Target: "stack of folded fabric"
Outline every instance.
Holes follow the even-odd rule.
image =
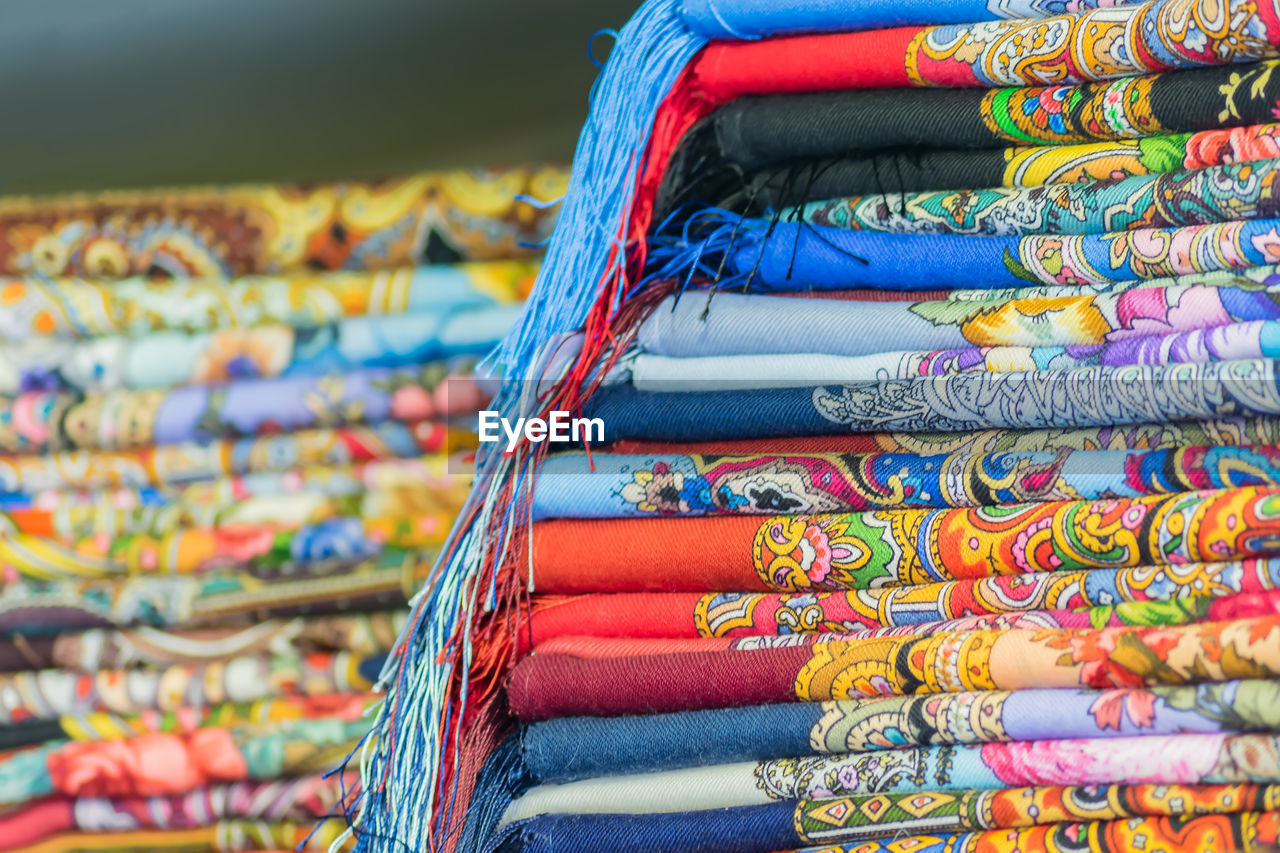
[[[1272,0],[953,0],[835,3],[794,0],[653,0],[623,30],[596,89],[558,225],[522,325],[498,350],[508,380],[497,403],[513,419],[561,410],[599,420],[605,442],[579,449],[528,440],[508,453],[484,451],[473,513],[445,550],[440,581],[418,604],[404,645],[384,673],[389,692],[365,756],[364,795],[352,826],[363,850],[766,852],[820,845],[826,851],[1271,850],[1280,840],[1280,126],[1280,4]]]
[[[227,188],[0,201],[0,841],[0,851],[200,850],[324,849],[342,832],[344,799],[359,774],[330,774],[367,732],[373,681],[470,487],[475,444],[468,425],[485,396],[471,369],[517,318],[552,221],[542,202],[562,194],[565,172],[551,168],[430,174],[380,183]]]

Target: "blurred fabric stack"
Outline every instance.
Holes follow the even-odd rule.
[[[345,825],[342,800],[357,773],[324,774],[341,763],[366,733],[370,689],[406,618],[408,600],[426,575],[470,487],[474,458],[474,413],[487,398],[472,369],[518,316],[554,218],[545,203],[562,195],[567,174],[555,167],[428,174],[372,183],[167,190],[0,200],[0,567],[0,850],[255,850],[327,847]]]

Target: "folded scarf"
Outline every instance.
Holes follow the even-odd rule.
[[[0,302],[6,309],[0,317],[0,340],[9,341],[91,338],[116,335],[134,337],[165,332],[193,334],[280,324],[301,329],[318,329],[347,319],[406,314],[451,315],[457,312],[516,302],[525,296],[538,267],[533,261],[496,261],[484,263],[398,268],[375,272],[308,273],[274,277],[250,276],[226,280],[129,278],[125,280],[28,277],[5,280]]]
[[[819,612],[804,610],[800,601],[796,611],[780,614],[776,627],[770,627],[764,617],[759,625],[750,624],[737,604],[751,605],[750,597],[738,593],[711,597],[715,609],[695,614],[697,636],[665,637],[658,633],[592,635],[569,627],[557,633],[548,633],[545,623],[538,632],[532,630],[535,655],[606,659],[709,653],[721,651],[793,648],[831,642],[851,643],[889,638],[916,638],[956,632],[1028,630],[1081,630],[1114,627],[1166,627],[1280,615],[1280,590],[1214,596],[1199,593],[1172,600],[1125,602],[1081,609],[1037,609],[974,615],[884,627],[868,617],[823,625],[800,620],[817,620]],[[732,623],[736,616],[741,631],[711,631],[711,620],[716,619],[716,629]]]
[[[363,721],[298,720],[279,724],[271,731],[203,728],[189,735],[151,734],[128,740],[101,742],[54,742],[0,757],[0,803],[11,805],[50,795],[77,797],[144,797],[182,794],[217,784],[305,775],[325,770],[352,750],[365,732]]]
[[[129,740],[156,734],[191,735],[205,728],[274,731],[283,723],[307,720],[353,723],[361,719],[377,699],[372,693],[347,691],[333,694],[303,695],[292,694],[247,702],[225,702],[200,706],[185,706],[169,711],[148,710],[123,714],[99,711],[28,720],[5,727],[0,739],[3,749],[15,749],[62,740],[91,743]]]
[[[700,853],[769,853],[803,844],[855,842],[881,838],[898,850],[930,849],[903,845],[903,835],[1006,830],[989,834],[1007,843],[1016,837],[1027,846],[1016,849],[1056,850],[1053,846],[1036,847],[1035,839],[1069,839],[1066,821],[1089,821],[1076,827],[1095,827],[1108,820],[1128,838],[1142,838],[1145,846],[1164,838],[1186,842],[1189,834],[1214,842],[1254,832],[1253,813],[1280,810],[1280,787],[1248,785],[1216,786],[1116,786],[920,792],[913,794],[832,798],[705,811],[647,815],[545,815],[507,828],[504,850],[574,853],[596,850],[593,839],[610,838],[630,851],[696,850]],[[1214,816],[1191,833],[1187,832],[1208,814]],[[1044,827],[1044,833],[1006,831]],[[1086,829],[1083,836],[1092,839],[1100,833]],[[944,849],[964,850],[963,841]],[[1087,849],[1110,850],[1105,843]],[[1074,838],[1067,849],[1079,849]],[[1280,815],[1272,822],[1280,829]]]
[[[343,691],[368,691],[385,655],[361,656],[341,652],[316,654],[305,657],[251,655],[213,664],[181,664],[146,670],[107,670],[85,675],[57,669],[0,674],[0,718],[6,726],[35,718],[50,719],[65,715],[102,711],[126,714],[147,711],[173,711],[186,706],[249,701],[273,696],[330,694]]]
[[[219,277],[313,269],[376,269],[461,259],[509,258],[529,253],[522,245],[539,243],[550,234],[555,212],[514,200],[522,193],[547,202],[561,195],[566,177],[561,169],[545,168],[423,174],[390,181],[303,186],[261,185],[106,193],[39,198],[8,198],[0,202],[0,271],[12,275],[77,275],[108,278],[127,276]]]
[[[1280,259],[1280,220],[1258,219],[1169,228],[1138,228],[1126,231],[1072,235],[989,236],[952,234],[904,234],[849,230],[809,224],[738,218],[721,211],[710,211],[701,218],[707,237],[659,236],[652,243],[650,274],[654,279],[675,278],[684,280],[701,271],[725,288],[740,287],[760,292],[830,290],[867,287],[902,290],[931,290],[941,288],[1003,288],[1031,284],[1103,285],[1134,280],[1273,265]]]
[[[606,443],[628,438],[682,441],[886,431],[968,431],[987,428],[1029,429],[1081,427],[1280,413],[1280,388],[1276,383],[1277,362],[1265,359],[1155,366],[1090,367],[1071,370],[957,374],[938,377],[825,386],[736,391],[644,393],[624,384],[602,387],[583,408],[587,417],[599,420]]]
[[[669,164],[658,164],[668,174],[691,173],[695,168],[754,170],[789,163],[912,149],[990,149],[1016,145],[1051,145],[1120,140],[1248,126],[1276,120],[1271,110],[1280,88],[1273,61],[1234,68],[1214,68],[1130,77],[1107,82],[1025,88],[955,89],[854,89],[832,92],[840,86],[814,86],[787,94],[766,94],[775,87],[758,79],[773,72],[768,66],[754,66],[754,83],[761,90],[750,94],[742,85],[715,89],[713,102],[725,103],[729,96],[752,94],[723,105],[690,132]],[[711,112],[705,108],[690,119]]]
[[[822,703],[792,703],[618,717],[567,717],[532,723],[518,735],[521,768],[534,783],[559,783],[612,775],[622,768],[634,773],[822,754],[902,749],[906,747],[1029,741],[1057,738],[1085,739],[1202,733],[1275,731],[1280,717],[1280,681],[1242,680],[1210,684],[1119,688],[1108,690],[1055,689],[967,692],[922,696],[862,698]]]
[[[533,525],[530,559],[533,587],[542,593],[666,591],[733,592],[862,589],[1011,574],[1221,561],[1274,554],[1280,523],[1280,489],[1245,488],[1110,500],[1051,502],[988,507],[783,516],[544,521]]]
[[[848,641],[974,630],[1044,629],[1080,629],[1125,626],[1167,626],[1280,614],[1280,590],[1265,591],[1211,595],[1199,593],[1172,600],[1127,601],[1086,608],[1030,608],[882,626],[879,613],[869,612],[855,594],[803,595],[765,600],[760,616],[755,613],[763,597],[732,593],[701,597],[690,611],[675,610],[677,594],[618,594],[593,597],[600,623],[613,616],[614,623],[598,634],[590,629],[593,621],[571,622],[572,611],[548,618],[536,609],[528,637],[536,653],[593,657],[660,654],[742,648],[773,648],[839,639]],[[587,609],[588,601],[580,601],[575,610]],[[625,608],[637,605],[642,608],[639,612]]]
[[[868,290],[814,291],[804,295],[831,300],[847,299],[864,300],[863,293],[875,293],[883,297],[877,301],[917,301],[980,302],[1005,301],[1032,298],[1058,298],[1088,294],[1118,294],[1129,291],[1142,291],[1184,284],[1197,284],[1209,287],[1241,287],[1263,290],[1279,269],[1274,264],[1265,266],[1241,268],[1108,283],[1096,285],[1079,282],[1064,284],[1029,284],[1016,287],[991,289],[963,289],[913,292],[875,291]]]
[[[23,849],[50,835],[73,832],[96,833],[137,831],[147,829],[193,829],[228,819],[304,823],[328,816],[341,800],[344,791],[356,781],[350,774],[234,783],[211,786],[184,794],[170,796],[93,798],[54,797],[26,805],[22,810],[0,817],[0,851]]]
[[[166,631],[145,627],[133,629],[100,629],[77,633],[0,639],[0,671],[18,671],[30,669],[61,669],[86,673],[109,669],[207,663],[248,655],[271,654],[306,654],[325,651],[344,651],[367,656],[390,651],[406,619],[403,611],[375,613],[358,613],[286,620],[268,620],[246,627],[179,629]]]
[[[1242,71],[1211,67],[1174,74],[1149,72],[1275,56],[1276,10],[1249,3],[1224,4],[1158,1],[1027,21],[723,42],[709,46],[689,62],[651,124],[650,161],[642,174],[640,200],[666,176],[710,170],[756,169],[772,163],[907,148],[993,148],[1005,143],[1063,143],[1146,136],[1253,124],[1271,120],[1268,63],[1247,64]],[[1193,59],[1175,33],[1180,30],[1203,46],[1220,36],[1232,41],[1235,26],[1251,27],[1260,39],[1246,48]],[[666,156],[699,119],[714,111],[713,117],[688,136],[670,164]],[[937,91],[902,89],[914,86],[983,87]],[[1258,78],[1257,86],[1241,86],[1241,78]],[[1209,37],[1203,26],[1212,18],[1215,35]],[[1043,88],[988,88],[1032,84]],[[1112,83],[1085,83],[1120,76]]]
[[[974,347],[946,350],[889,352],[862,356],[834,356],[807,354],[742,355],[677,358],[639,353],[625,361],[625,374],[636,389],[643,392],[704,391],[794,387],[984,372],[1000,373],[1039,370],[1065,370],[1096,366],[1151,365],[1280,357],[1280,322],[1261,320],[1182,332],[1121,338],[1104,344],[1033,347],[1020,346]]]
[[[281,472],[301,467],[339,465],[412,457],[434,453],[462,453],[475,446],[475,438],[434,421],[399,422],[387,421],[373,424],[305,429],[286,433],[140,447],[122,451],[74,450],[36,455],[0,455],[0,481],[6,494],[64,489],[94,489],[112,487],[172,487],[193,481],[264,472]]]
[[[1219,166],[1147,176],[1027,188],[974,188],[960,192],[948,191],[825,199],[778,211],[783,221],[859,231],[1002,236],[1043,234],[1084,235],[1148,228],[1173,228],[1248,219],[1274,219],[1280,212],[1280,160],[1270,159],[1252,163]]]
[[[0,558],[9,577],[0,580],[0,587],[17,577],[40,579],[116,577],[139,573],[193,573],[240,568],[262,577],[306,574],[310,565],[330,563],[371,559],[387,549],[406,549],[437,545],[444,539],[453,513],[418,516],[409,505],[409,515],[369,516],[338,516],[303,525],[243,524],[225,527],[181,527],[156,536],[144,533],[111,535],[100,532],[66,542],[23,533],[0,537]]]
[[[481,355],[501,338],[519,314],[520,306],[496,305],[441,315],[423,314],[359,317],[309,329],[270,325],[197,334],[163,333],[137,337],[108,337],[74,341],[44,338],[0,344],[0,393],[12,395],[31,390],[66,390],[88,392],[161,389],[220,383],[241,379],[306,377],[371,368],[405,367],[456,356]]]
[[[1109,180],[1280,158],[1279,125],[1265,124],[1145,137],[1140,139],[1039,146],[1022,145],[998,149],[923,149],[822,159],[763,168],[746,175],[739,172],[720,174],[709,168],[670,174],[658,201],[659,220],[665,217],[677,201],[694,196],[713,205],[755,216],[772,209],[804,204],[805,200],[947,190],[970,190],[980,187],[1027,187]]]
[[[432,523],[446,529],[466,499],[468,483],[449,468],[453,461],[446,456],[377,462],[354,466],[314,467],[281,472],[263,472],[215,480],[181,484],[166,490],[146,488],[91,492],[0,493],[0,526],[5,534],[23,533],[69,541],[105,534],[115,536],[160,536],[191,527],[273,526],[294,528],[344,516],[373,518],[417,515],[419,530]]]
[[[388,420],[419,421],[474,410],[482,404],[483,394],[466,379],[452,376],[445,362],[413,367],[374,369],[312,377],[243,380],[216,386],[193,386],[167,390],[110,392],[86,395],[67,391],[34,391],[0,399],[0,451],[26,454],[75,449],[123,450],[147,445],[212,440],[319,427],[335,427]]]
[[[540,814],[635,814],[680,812],[841,796],[972,789],[992,790],[1020,786],[1163,784],[1273,784],[1280,780],[1280,736],[1265,734],[1186,734],[1092,739],[1066,739],[929,747],[736,763],[645,774],[623,775],[536,787],[512,803],[504,818],[505,824]]]
[[[896,26],[946,23],[955,24],[1006,19],[1037,18],[1076,13],[1112,5],[1125,6],[1134,0],[1039,0],[944,0],[926,5],[879,0],[868,0],[855,6],[844,4],[818,4],[801,0],[739,0],[727,6],[706,0],[680,0],[671,11],[681,22],[705,39],[746,39],[800,32],[852,32]]]
[[[0,635],[53,633],[103,627],[124,628],[143,625],[158,629],[251,623],[262,619],[402,607],[428,575],[436,554],[431,549],[404,551],[388,548],[374,557],[352,561],[338,560],[265,572],[233,571],[181,576],[141,575],[94,579],[21,580],[0,584]]]
[[[701,93],[725,100],[747,94],[920,86],[981,87],[1082,82],[1207,65],[1243,63],[1275,56],[1280,39],[1280,9],[1267,2],[1192,0],[1153,0],[1036,19],[784,37],[712,45],[691,64],[690,74]]]
[[[532,599],[526,639],[535,646],[557,636],[667,638],[767,636],[807,632],[837,632],[883,627],[917,626],[972,617],[1039,611],[1095,611],[1097,618],[1139,618],[1138,613],[1166,619],[1194,600],[1204,606],[1204,598],[1265,593],[1270,601],[1280,584],[1280,559],[1252,559],[1225,563],[1183,563],[1175,565],[1033,573],[841,592],[765,593],[599,593],[573,597],[539,595]]]
[[[973,832],[957,835],[898,836],[891,841],[879,841],[805,849],[796,853],[899,853],[904,850],[957,853],[1014,853],[1034,849],[1054,853],[1083,849],[1105,853],[1119,853],[1141,847],[1184,851],[1188,853],[1212,853],[1225,849],[1247,853],[1261,853],[1272,850],[1280,838],[1280,812],[1247,812],[1239,814],[1051,824],[1017,831],[999,830]]]
[[[115,489],[109,492],[82,492],[0,493],[0,527],[5,535],[28,534],[70,542],[99,535],[148,535],[156,537],[189,528],[242,528],[246,526],[295,528],[345,516],[384,517],[417,515],[420,530],[432,523],[446,529],[466,498],[466,479],[452,474],[448,457],[337,467],[319,467],[275,473],[261,473],[180,485],[166,492],[159,489]]]
[[[685,358],[716,356],[810,354],[820,349],[823,356],[868,357],[886,352],[886,339],[895,350],[949,350],[970,347],[1038,347],[1099,346],[1133,340],[1130,347],[1164,349],[1163,336],[1199,331],[1212,338],[1214,329],[1229,325],[1280,319],[1280,304],[1273,286],[1210,287],[1187,283],[1167,287],[1134,289],[1116,293],[995,300],[864,303],[812,298],[716,293],[709,301],[693,295],[664,300],[641,325],[636,342],[645,354]],[[723,376],[726,381],[753,376],[742,369]]]
[[[309,820],[299,823],[269,820],[223,819],[193,829],[127,829],[119,831],[71,832],[50,836],[23,848],[23,853],[133,853],[142,849],[154,853],[281,853],[293,850],[328,851],[350,850],[354,846],[348,841],[339,841],[347,823],[341,819],[331,818],[323,822]]]
[[[541,720],[559,716],[656,713],[784,702],[819,702],[863,696],[1041,688],[1132,687],[1280,676],[1280,616],[1270,615],[1223,622],[1161,627],[1115,627],[1095,629],[1014,629],[999,631],[971,631],[848,640],[820,636],[806,646],[795,643],[762,648],[750,640],[734,641],[736,648],[627,657],[578,657],[561,654],[533,654],[515,665],[507,690],[512,712],[521,720]],[[563,691],[563,684],[575,684],[574,691]]]
[[[619,440],[609,448],[615,453],[647,454],[683,453],[717,455],[736,455],[798,453],[858,453],[903,452],[919,454],[967,452],[973,454],[1013,451],[1124,449],[1164,448],[1187,445],[1245,446],[1280,443],[1280,419],[1256,417],[1056,429],[1013,430],[989,429],[957,433],[939,432],[876,432],[829,436],[780,436],[760,439],[673,441]]]
[[[915,507],[963,507],[1066,500],[1098,500],[1255,485],[1280,486],[1280,447],[1267,445],[1244,448],[1203,446],[1136,451],[1104,450],[921,455],[904,453],[731,456],[672,455],[650,456],[607,453],[565,452],[549,457],[537,475],[531,512],[535,521],[556,518],[589,518],[820,513]]]

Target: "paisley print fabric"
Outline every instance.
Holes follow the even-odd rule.
[[[205,827],[222,820],[236,819],[265,822],[285,822],[300,825],[325,817],[341,800],[344,786],[353,782],[354,778],[312,776],[266,782],[241,782],[210,786],[182,795],[142,797],[70,797],[50,798],[12,814],[0,816],[0,836],[6,839],[4,850],[20,849],[59,833],[112,833],[129,841],[130,833],[153,829],[189,829]],[[99,840],[109,841],[112,836],[97,835]]]
[[[97,338],[116,335],[139,336],[162,332],[203,333],[281,324],[294,329],[315,329],[350,318],[395,317],[407,314],[448,314],[515,302],[527,295],[538,266],[535,261],[496,261],[368,272],[315,273],[274,276],[248,276],[231,279],[157,279],[136,277],[120,280],[28,276],[5,279],[0,287],[0,338],[6,341]]]
[[[1251,488],[1160,497],[1002,506],[973,510],[902,511],[883,515],[801,516],[770,519],[759,526],[752,547],[761,582],[778,589],[838,588],[847,584],[855,588],[1023,572],[1195,562],[1270,551],[1267,528],[1271,502],[1280,498],[1270,490]],[[826,532],[830,561],[823,555],[811,564],[796,543],[812,528]],[[1226,512],[1236,523],[1214,517],[1217,512]],[[953,538],[947,534],[949,528],[960,533]]]
[[[540,471],[533,506],[534,519],[566,517],[628,517],[736,514],[816,513],[882,508],[987,506],[1037,501],[1103,499],[1253,485],[1280,486],[1280,447],[1185,447],[1139,451],[1051,451],[973,455],[966,453],[924,456],[904,453],[749,456],[644,455],[565,453],[552,457]]]
[[[72,391],[28,391],[13,397],[0,397],[0,452],[22,454],[79,449],[124,450],[150,445],[212,440],[310,428],[337,427],[390,420],[411,421],[439,419],[456,412],[475,411],[484,399],[478,390],[449,363],[437,362],[402,368],[378,368],[308,377],[243,380],[213,386],[187,386],[170,390],[120,391],[84,394]]]
[[[974,85],[991,87],[1023,83],[1048,84],[1142,74],[1178,67],[1248,61],[1273,55],[1264,45],[1280,42],[1280,34],[1271,30],[1280,24],[1280,10],[1265,3],[1214,3],[1201,0],[1156,0],[1152,2],[1092,10],[1033,21],[1006,21],[925,29],[911,39],[907,55],[907,73],[916,85]]]
[[[45,636],[27,636],[0,641],[0,666],[9,671],[57,668],[88,673],[99,670],[203,662],[252,654],[293,652],[300,655],[320,651],[346,651],[366,655],[389,652],[404,621],[403,611],[320,617],[311,619],[269,620],[250,626],[165,631],[144,627],[122,630],[94,630]]]
[[[403,607],[418,585],[426,578],[436,553],[431,549],[409,550],[386,548],[373,556],[352,560],[327,560],[306,565],[286,564],[273,570],[243,571],[211,571],[197,575],[135,574],[96,579],[8,580],[0,587],[0,634],[44,634],[109,626],[124,628],[138,626],[173,629],[220,624],[243,624],[271,617]]]
[[[0,496],[0,529],[9,534],[33,534],[68,542],[93,535],[95,531],[124,536],[141,535],[159,536],[187,527],[224,527],[256,525],[297,526],[345,516],[374,518],[418,514],[423,526],[431,518],[445,527],[466,499],[466,488],[450,470],[448,458],[422,457],[415,459],[350,466],[309,468],[185,483],[169,489],[130,489],[77,493],[11,494]]]
[[[931,634],[982,631],[1082,629],[1130,626],[1171,626],[1270,616],[1280,613],[1280,596],[1271,591],[1218,597],[1194,596],[1179,600],[1140,603],[1132,602],[1075,610],[1043,610],[988,614],[899,626],[877,626],[869,620],[850,619],[845,627],[835,623],[828,626],[789,623],[785,613],[780,626],[786,632],[753,631],[746,625],[740,634],[714,639],[698,625],[699,638],[607,638],[545,635],[534,643],[535,654],[593,658],[789,648],[834,641],[857,642]],[[717,616],[732,616],[722,610]]]
[[[146,446],[123,451],[75,450],[37,455],[0,455],[0,484],[8,495],[75,489],[175,488],[199,480],[223,479],[240,475],[282,473],[291,469],[321,466],[340,466],[413,457],[429,454],[464,456],[475,444],[474,438],[438,422],[422,421],[411,422],[385,421],[375,424],[298,430],[290,433]]]
[[[1104,822],[1070,822],[1017,831],[999,830],[977,832],[960,835],[902,836],[893,841],[876,841],[849,847],[843,846],[806,848],[806,853],[902,853],[906,850],[957,853],[1010,853],[1030,848],[1042,849],[1050,853],[1084,850],[1104,852],[1130,850],[1136,845],[1157,849],[1206,853],[1219,849],[1259,852],[1272,848],[1280,831],[1280,813],[1272,811],[1234,815],[1121,820]]]
[[[528,630],[535,649],[555,637],[733,637],[839,633],[870,629],[935,630],[949,625],[985,623],[993,616],[1012,622],[1011,614],[1026,614],[1028,625],[1038,620],[1043,625],[1165,624],[1199,618],[1218,607],[1232,609],[1248,601],[1273,607],[1280,582],[1280,565],[1273,559],[1252,559],[1247,561],[1053,573],[1045,572],[843,592],[757,593],[616,593],[551,599],[535,603]]]
[[[325,269],[368,270],[413,265],[423,260],[487,260],[526,254],[521,244],[541,242],[550,232],[555,213],[514,199],[522,193],[547,202],[561,196],[568,176],[559,168],[425,174],[381,183],[330,184],[311,187],[276,185],[112,193],[44,198],[8,198],[0,206],[0,270],[11,275],[119,277],[214,277]]]
[[[1273,218],[1280,209],[1280,200],[1274,199],[1278,160],[1089,183],[1056,184],[1026,189],[989,188],[957,192],[890,194],[816,202],[782,212],[783,219],[852,230],[920,233],[1002,235],[1105,233],[1145,227],[1180,227],[1249,218]]]
[[[385,550],[419,548],[439,544],[447,531],[447,517],[409,515],[403,516],[336,516],[309,524],[267,523],[233,525],[225,527],[180,527],[163,534],[122,534],[113,537],[98,533],[65,542],[32,534],[17,533],[0,539],[0,559],[5,567],[6,583],[22,577],[38,579],[119,577],[139,573],[185,574],[217,570],[243,569],[266,577],[305,573],[313,565],[373,558]]]
[[[196,335],[151,335],[140,339],[109,337],[72,342],[47,339],[0,345],[0,393],[13,396],[29,390],[99,392],[177,388],[186,385],[208,385],[247,379],[304,377],[371,368],[405,367],[467,354],[482,346],[494,344],[518,314],[518,307],[497,306],[444,315],[409,315],[357,318],[310,330],[274,325]]]
[[[672,591],[789,591],[864,589],[1028,573],[1210,562],[1275,554],[1272,526],[1280,523],[1280,493],[1269,487],[1244,488],[1131,498],[1001,505],[987,507],[781,516],[760,520],[750,516],[737,517],[545,521],[533,525],[532,572],[540,592],[639,591],[656,588]],[[608,541],[607,554],[589,547],[590,541]],[[638,570],[631,555],[645,554],[645,565]]]
[[[319,695],[347,691],[367,691],[384,656],[363,657],[340,652],[318,654],[305,657],[257,656],[236,657],[216,664],[179,664],[148,670],[122,671],[104,670],[89,675],[59,670],[36,670],[0,675],[0,716],[7,726],[31,719],[52,719],[64,715],[103,711],[117,713],[162,712],[225,702],[242,702],[293,694]]]

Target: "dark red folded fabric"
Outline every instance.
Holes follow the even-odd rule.
[[[587,659],[558,655],[531,655],[515,667],[508,685],[508,698],[512,712],[520,719],[529,721],[579,715],[611,716],[786,702],[795,700],[794,675],[810,657],[809,648],[773,649],[767,656],[754,651],[728,651],[630,658]]]

